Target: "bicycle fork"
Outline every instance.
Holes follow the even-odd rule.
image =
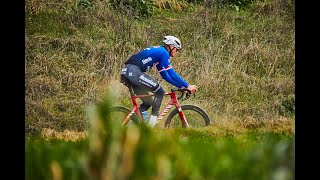
[[[188,129],[189,125],[183,112],[181,107],[179,103],[178,104],[177,102],[176,107],[178,110],[180,118],[183,124],[183,127],[187,127]]]

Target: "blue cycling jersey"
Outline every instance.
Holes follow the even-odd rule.
[[[174,70],[171,66],[170,61],[170,56],[168,51],[162,46],[152,46],[150,47],[145,49],[136,54],[135,54],[129,58],[129,60],[133,60],[137,66],[139,66],[142,71],[142,72],[146,72],[154,66],[156,66],[156,67],[160,74],[166,81],[179,88],[185,87],[186,88],[188,87],[188,83],[179,76]]]

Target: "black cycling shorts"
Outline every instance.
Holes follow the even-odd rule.
[[[126,64],[124,68],[122,69],[121,74],[122,75],[126,77],[130,82],[131,83],[136,86],[147,91],[155,93],[161,88],[162,88],[157,81],[153,79],[153,78],[142,72],[138,66],[133,64]]]

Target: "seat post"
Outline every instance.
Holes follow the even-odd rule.
[[[132,96],[136,95],[135,94],[134,91],[131,85],[128,86],[131,97]]]

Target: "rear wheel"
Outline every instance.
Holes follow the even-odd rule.
[[[131,110],[125,107],[117,106],[116,107],[112,107],[110,108],[110,112],[112,116],[113,119],[116,120],[121,120],[122,124],[123,123],[125,119],[131,112]],[[138,116],[137,117],[136,113],[134,113],[130,116],[129,123],[128,122],[129,126],[131,124],[137,124],[137,126],[140,122]]]
[[[182,105],[181,107],[184,114],[186,118],[190,128],[195,128],[208,126],[211,122],[210,118],[209,117],[205,111],[199,107],[198,107],[194,105]],[[170,128],[180,127],[184,127],[184,126],[180,118],[178,109],[176,108],[171,112],[165,122],[165,127],[167,128],[172,127]]]

